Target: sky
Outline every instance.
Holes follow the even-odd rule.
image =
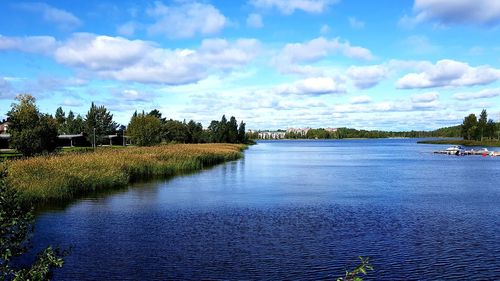
[[[490,118],[496,121],[500,118],[500,1],[480,0],[243,0],[103,1],[0,1],[0,119],[5,117],[16,95],[24,92],[35,96],[41,112],[54,114],[58,107],[85,116],[92,102],[108,107],[118,123],[127,125],[134,111],[160,110],[166,118],[194,120],[206,125],[224,114],[244,121],[248,129],[284,129],[292,127],[346,127],[362,129],[403,130],[428,130],[460,124],[466,115],[487,109]]]

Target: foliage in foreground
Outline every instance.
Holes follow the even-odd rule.
[[[130,182],[138,179],[152,177],[167,177],[179,173],[192,171],[242,157],[241,151],[247,146],[235,144],[177,144],[175,145],[163,145],[152,147],[130,147],[122,149],[99,149],[94,153],[73,153],[58,155],[41,156],[5,162],[8,172],[7,181],[10,186],[19,192],[22,199],[35,203],[70,199],[81,194],[113,187],[124,186]]]
[[[368,274],[367,273],[367,272],[373,270],[373,266],[371,265],[369,261],[369,257],[364,258],[360,256],[359,258],[361,263],[353,270],[351,271],[346,271],[345,276],[343,277],[338,278],[337,281],[363,281],[362,277],[360,276]]]
[[[33,230],[33,222],[34,218],[32,209],[22,202],[16,192],[8,188],[5,184],[3,175],[0,175],[0,280],[48,280],[52,274],[52,269],[62,267],[64,262],[62,257],[67,254],[49,247],[38,254],[36,259],[33,264],[24,268],[16,268],[12,266],[12,262],[13,258],[18,257],[26,253],[30,246],[28,239]]]

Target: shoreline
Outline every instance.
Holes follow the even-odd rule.
[[[186,173],[199,171],[222,163],[239,159],[243,157],[243,152],[249,146],[241,144],[227,144],[173,144],[148,147],[132,147],[125,149],[98,149],[94,152],[60,154],[62,155],[39,156],[5,162],[7,173],[6,180],[9,186],[19,192],[21,199],[26,203],[36,206],[54,203],[68,203],[73,200],[94,192],[108,190],[126,186],[134,182],[151,178],[167,178]]]
[[[417,141],[417,144],[438,144],[459,145],[468,146],[487,147],[500,147],[500,141],[498,140],[487,140],[481,141],[453,139],[436,139],[432,140],[427,140]]]

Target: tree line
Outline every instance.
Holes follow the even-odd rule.
[[[113,120],[113,115],[105,106],[98,106],[93,103],[85,116],[77,115],[70,110],[67,115],[61,107],[57,108],[54,116],[45,113],[41,113],[36,105],[36,100],[32,95],[25,94],[16,96],[17,103],[13,103],[8,113],[10,140],[10,146],[26,156],[55,151],[58,141],[58,135],[83,135],[86,140],[86,145],[94,144],[99,145],[103,144],[106,136],[115,135],[128,137],[130,143],[140,146],[147,146],[154,145],[164,142],[191,143],[207,143],[211,142],[224,143],[246,143],[248,139],[245,133],[245,125],[243,121],[238,124],[235,117],[231,117],[228,121],[223,115],[220,121],[213,120],[208,128],[204,129],[201,123],[190,120],[189,122],[163,118],[161,113],[155,109],[148,113],[134,113],[128,126],[120,125]]]
[[[483,109],[480,114],[478,119],[475,114],[470,114],[464,118],[463,122],[461,126],[461,136],[466,140],[474,140],[481,141],[485,139],[489,139],[500,138],[500,123],[495,123],[492,119],[488,119],[488,115],[486,109]]]
[[[135,145],[148,146],[158,144],[162,142],[191,143],[246,143],[248,140],[245,131],[245,124],[243,121],[238,125],[236,118],[233,115],[229,120],[223,115],[220,121],[212,120],[207,129],[204,129],[201,123],[190,120],[189,122],[163,118],[161,112],[155,109],[148,113],[134,113],[127,127],[127,135]]]

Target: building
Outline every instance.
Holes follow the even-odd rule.
[[[258,133],[258,138],[261,139],[284,139],[286,134],[286,132],[280,131],[263,131]]]
[[[312,128],[288,128],[286,132],[286,133],[291,134],[295,134],[301,136],[306,136],[308,131]]]
[[[1,124],[0,122],[0,134],[7,134],[8,128],[10,124],[10,122],[5,120],[2,120]]]

